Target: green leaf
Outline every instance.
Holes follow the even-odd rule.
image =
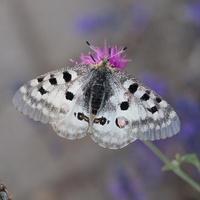
[[[174,160],[170,161],[171,162],[163,166],[162,170],[164,171],[168,171],[172,170],[172,171],[177,169],[180,168],[181,164],[186,163],[190,164],[194,166],[200,171],[200,161],[196,154],[187,154],[182,156],[178,154],[176,155]]]
[[[180,164],[181,163],[177,162],[177,160],[173,160],[171,161],[167,164],[165,164],[162,168],[163,171],[172,171],[176,170],[180,168]]]
[[[200,171],[200,161],[196,154],[185,154],[187,155],[179,156],[181,155],[176,155],[176,159],[180,164],[182,163],[186,163],[190,164],[194,166]]]

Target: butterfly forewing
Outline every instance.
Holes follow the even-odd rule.
[[[30,81],[26,84],[21,87],[16,93],[13,99],[13,103],[18,110],[36,121],[40,121],[43,123],[50,123],[54,129],[60,136],[72,139],[79,138],[86,134],[86,128],[88,127],[88,123],[85,122],[84,125],[76,122],[77,118],[74,114],[74,110],[79,107],[79,111],[80,113],[82,108],[78,104],[83,104],[80,97],[82,94],[82,89],[83,81],[87,79],[88,73],[88,67],[84,65],[83,67],[82,65],[71,68],[64,68],[60,70],[47,73],[36,78]],[[71,130],[73,127],[73,131]]]
[[[133,110],[138,113],[138,119],[133,119],[132,122],[133,132],[134,130],[136,134],[136,138],[143,140],[155,140],[162,139],[173,136],[179,132],[180,128],[180,123],[179,118],[173,108],[155,92],[150,89],[134,79],[135,80],[127,81],[123,84],[128,90],[131,94],[131,101],[130,105]],[[136,88],[133,90],[133,86]]]

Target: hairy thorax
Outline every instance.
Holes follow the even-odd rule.
[[[111,77],[111,72],[110,70],[106,68],[101,68],[103,69],[95,69],[94,68],[93,73],[90,79],[83,89],[84,93],[84,103],[87,110],[90,114],[96,115],[105,105],[112,93],[111,88],[109,81],[110,75]]]

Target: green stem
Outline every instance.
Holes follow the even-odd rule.
[[[172,171],[183,180],[188,183],[188,184],[199,192],[200,192],[200,184],[194,180],[186,173],[181,169],[179,165],[175,162],[174,163],[169,160],[153,143],[148,141],[144,141],[144,144],[158,157],[166,166],[166,167]]]

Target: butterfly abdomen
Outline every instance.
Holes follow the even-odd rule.
[[[96,83],[91,89],[91,110],[92,114],[96,115],[98,111],[102,106],[103,105],[105,100],[104,101],[105,93],[105,88],[104,83]]]

